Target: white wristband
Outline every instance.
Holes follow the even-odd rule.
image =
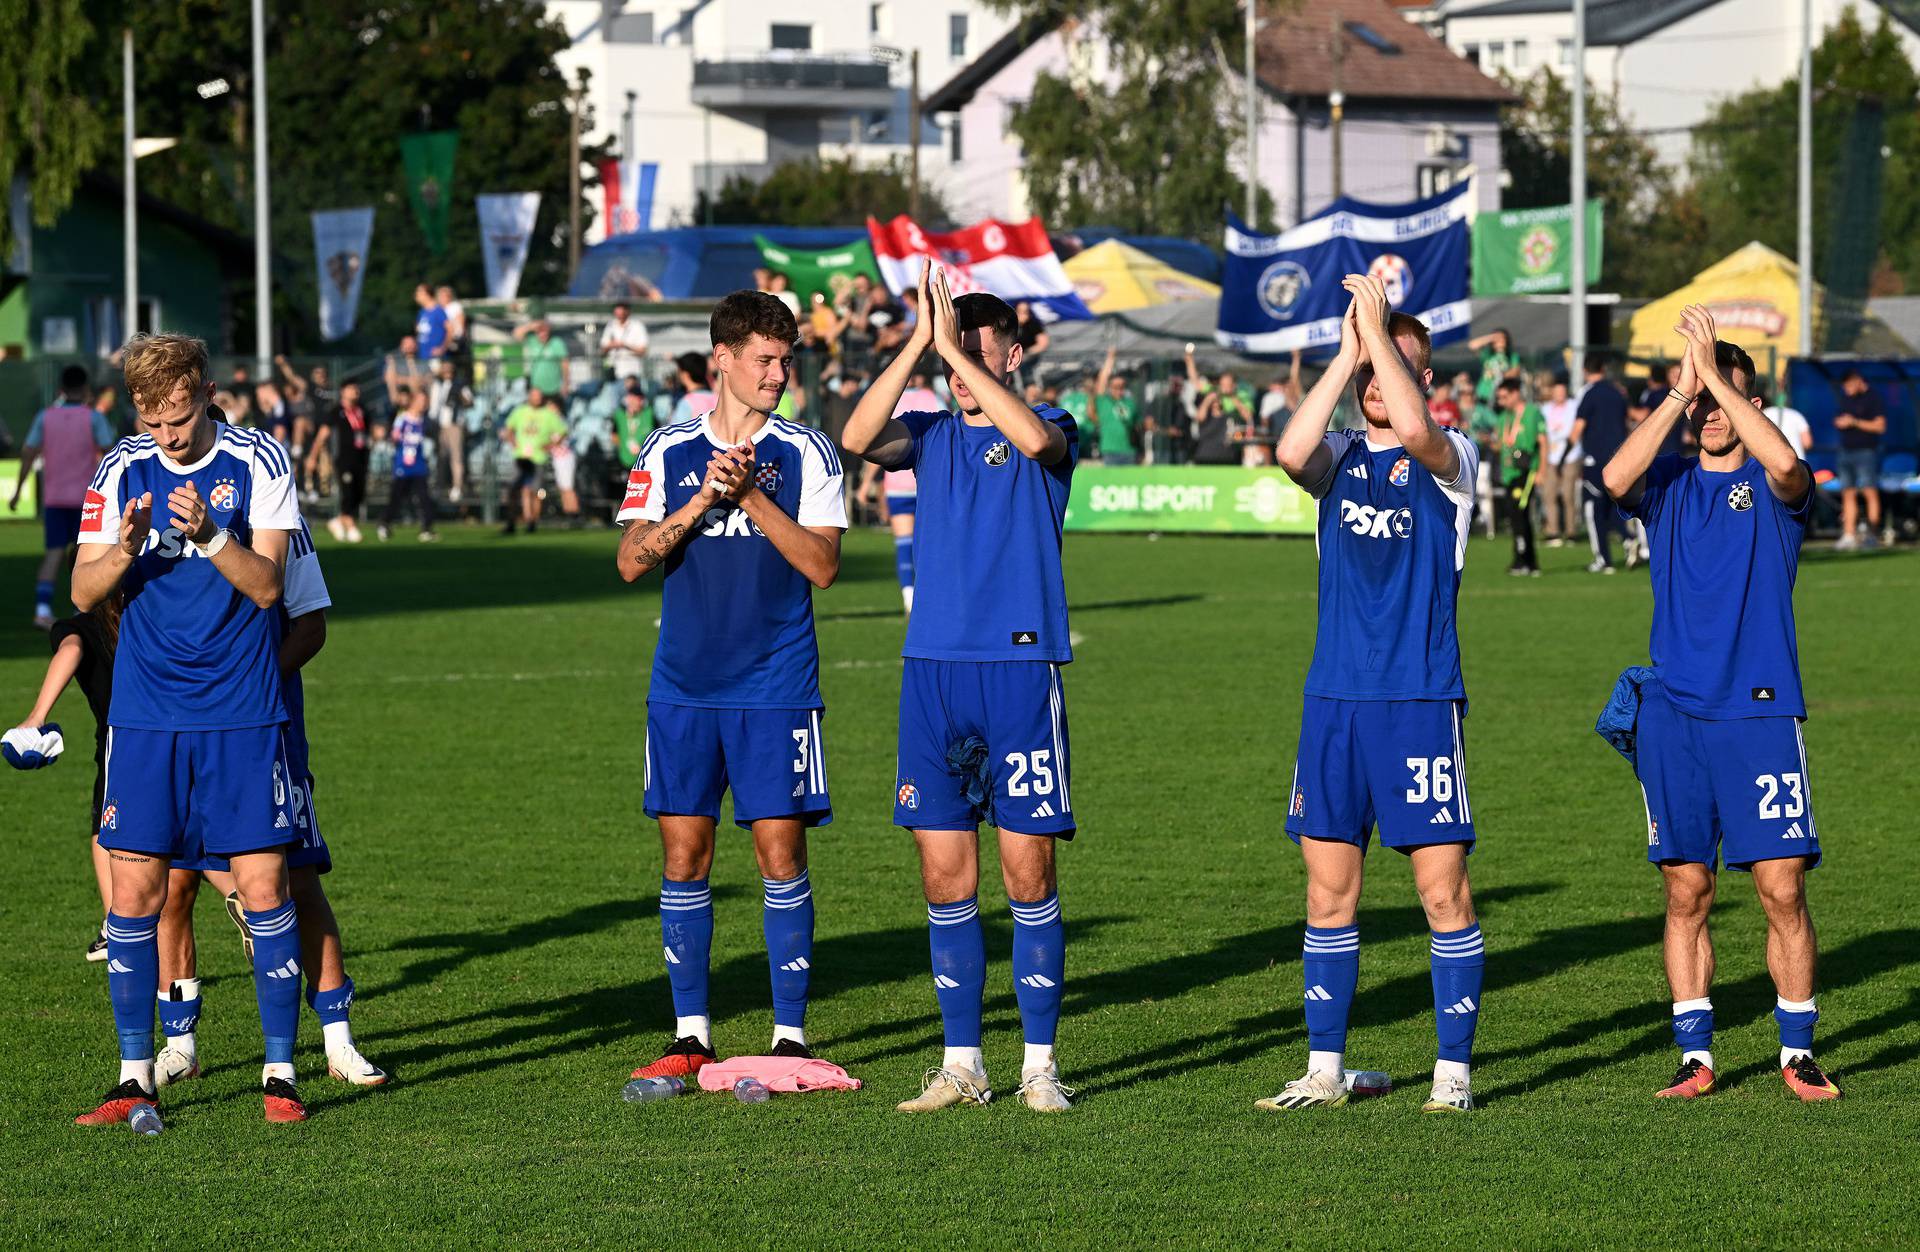
[[[194,545],[201,555],[210,558],[218,554],[232,537],[232,531],[223,528],[218,531],[213,539],[204,544]]]

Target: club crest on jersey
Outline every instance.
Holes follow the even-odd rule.
[[[117,807],[115,803],[110,802],[102,809],[100,822],[101,830],[113,830],[117,828]]]
[[[771,497],[777,494],[781,481],[781,472],[778,462],[761,465],[755,472],[755,481],[758,488],[762,493]]]
[[[983,459],[987,465],[996,467],[1005,465],[1009,460],[1011,451],[1009,443],[1005,441],[998,441],[988,448]]]
[[[231,478],[222,478],[215,482],[208,495],[208,503],[211,510],[217,513],[230,514],[236,506],[238,498],[237,487]]]
[[[1290,808],[1290,816],[1304,816],[1305,806],[1304,790],[1295,790]]]
[[[1728,505],[1735,511],[1746,511],[1752,508],[1753,502],[1753,493],[1751,485],[1743,482],[1735,484],[1731,489],[1727,498]]]
[[[1408,485],[1410,478],[1410,460],[1403,455],[1395,462],[1390,473],[1390,484],[1396,487],[1404,487]]]
[[[907,779],[901,783],[897,793],[898,804],[910,811],[917,811],[920,801],[920,794],[913,780]]]

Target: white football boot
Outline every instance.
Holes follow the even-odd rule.
[[[1075,1090],[1060,1083],[1055,1067],[1050,1066],[1024,1069],[1018,1091],[1029,1109],[1043,1113],[1065,1112],[1071,1108],[1070,1098]]]
[[[353,1044],[344,1044],[327,1051],[328,1073],[331,1078],[358,1086],[367,1087],[383,1085],[389,1081],[389,1075],[366,1059]]]
[[[1264,1111],[1289,1111],[1323,1107],[1327,1108],[1338,1107],[1347,1103],[1350,1096],[1343,1074],[1309,1071],[1302,1078],[1288,1082],[1279,1094],[1256,1101],[1255,1107]]]
[[[197,1057],[197,1052],[181,1048],[170,1042],[155,1057],[154,1079],[156,1087],[164,1087],[189,1080],[198,1076],[201,1072]]]
[[[985,1075],[956,1065],[929,1069],[923,1079],[923,1091],[919,1097],[896,1105],[897,1111],[914,1112],[934,1111],[961,1104],[983,1105],[991,1101],[993,1094]]]
[[[1472,1111],[1474,1107],[1469,1081],[1455,1076],[1435,1077],[1430,1096],[1423,1106],[1422,1111],[1427,1113]]]

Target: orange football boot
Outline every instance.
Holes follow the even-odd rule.
[[[1804,1054],[1793,1058],[1788,1066],[1782,1068],[1781,1073],[1787,1088],[1802,1101],[1815,1102],[1842,1098],[1842,1092],[1814,1061],[1810,1056]]]
[[[692,1035],[675,1040],[660,1058],[633,1071],[631,1077],[635,1079],[659,1077],[691,1078],[704,1066],[718,1059],[711,1047]]]
[[[1669,1086],[1656,1092],[1656,1098],[1692,1099],[1711,1094],[1715,1088],[1715,1074],[1700,1060],[1696,1059],[1683,1062]]]
[[[129,1120],[135,1108],[141,1104],[156,1105],[155,1096],[141,1088],[136,1079],[127,1079],[108,1092],[98,1107],[75,1118],[75,1125],[100,1126],[122,1124]]]

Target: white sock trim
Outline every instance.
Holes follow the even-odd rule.
[[[1038,1069],[1053,1071],[1055,1067],[1055,1056],[1053,1044],[1037,1044],[1029,1042],[1024,1044],[1023,1072]]]
[[[1698,1060],[1707,1069],[1717,1072],[1711,1051],[1695,1049],[1683,1052],[1682,1063]]]
[[[1307,1069],[1311,1073],[1321,1073],[1344,1079],[1344,1052],[1310,1050]]]
[[[156,1088],[154,1073],[155,1062],[151,1059],[139,1060],[129,1060],[123,1059],[120,1063],[120,1081],[124,1082],[130,1079],[137,1080],[144,1091],[153,1092]]]
[[[1812,1052],[1810,1048],[1796,1048],[1782,1047],[1779,1052],[1780,1060],[1780,1068],[1787,1069],[1792,1061],[1802,1056],[1812,1059]]]
[[[326,1052],[330,1053],[342,1047],[353,1047],[354,1043],[349,1021],[322,1023],[323,1045]]]
[[[1434,1072],[1434,1076],[1436,1081],[1446,1078],[1456,1078],[1463,1082],[1470,1082],[1470,1067],[1468,1063],[1443,1060],[1437,1060]]]
[[[1783,997],[1777,997],[1777,1006],[1781,1011],[1790,1012],[1810,1012],[1816,1010],[1816,1001],[1813,997],[1801,1002],[1790,1001]]]
[[[806,1039],[803,1027],[775,1025],[772,1032],[772,1043],[777,1046],[780,1042],[789,1040],[806,1047]]]
[[[277,1077],[290,1083],[295,1080],[294,1066],[289,1063],[269,1063],[262,1066],[262,1083]]]
[[[706,1016],[677,1016],[675,1020],[674,1034],[676,1039],[691,1036],[697,1038],[702,1044],[711,1048],[711,1034],[710,1019]]]
[[[1678,1016],[1691,1012],[1712,1010],[1712,1003],[1710,997],[1701,998],[1672,1002],[1672,1015]]]
[[[946,1068],[960,1068],[984,1076],[986,1072],[982,1048],[949,1047],[944,1049],[942,1066]]]

